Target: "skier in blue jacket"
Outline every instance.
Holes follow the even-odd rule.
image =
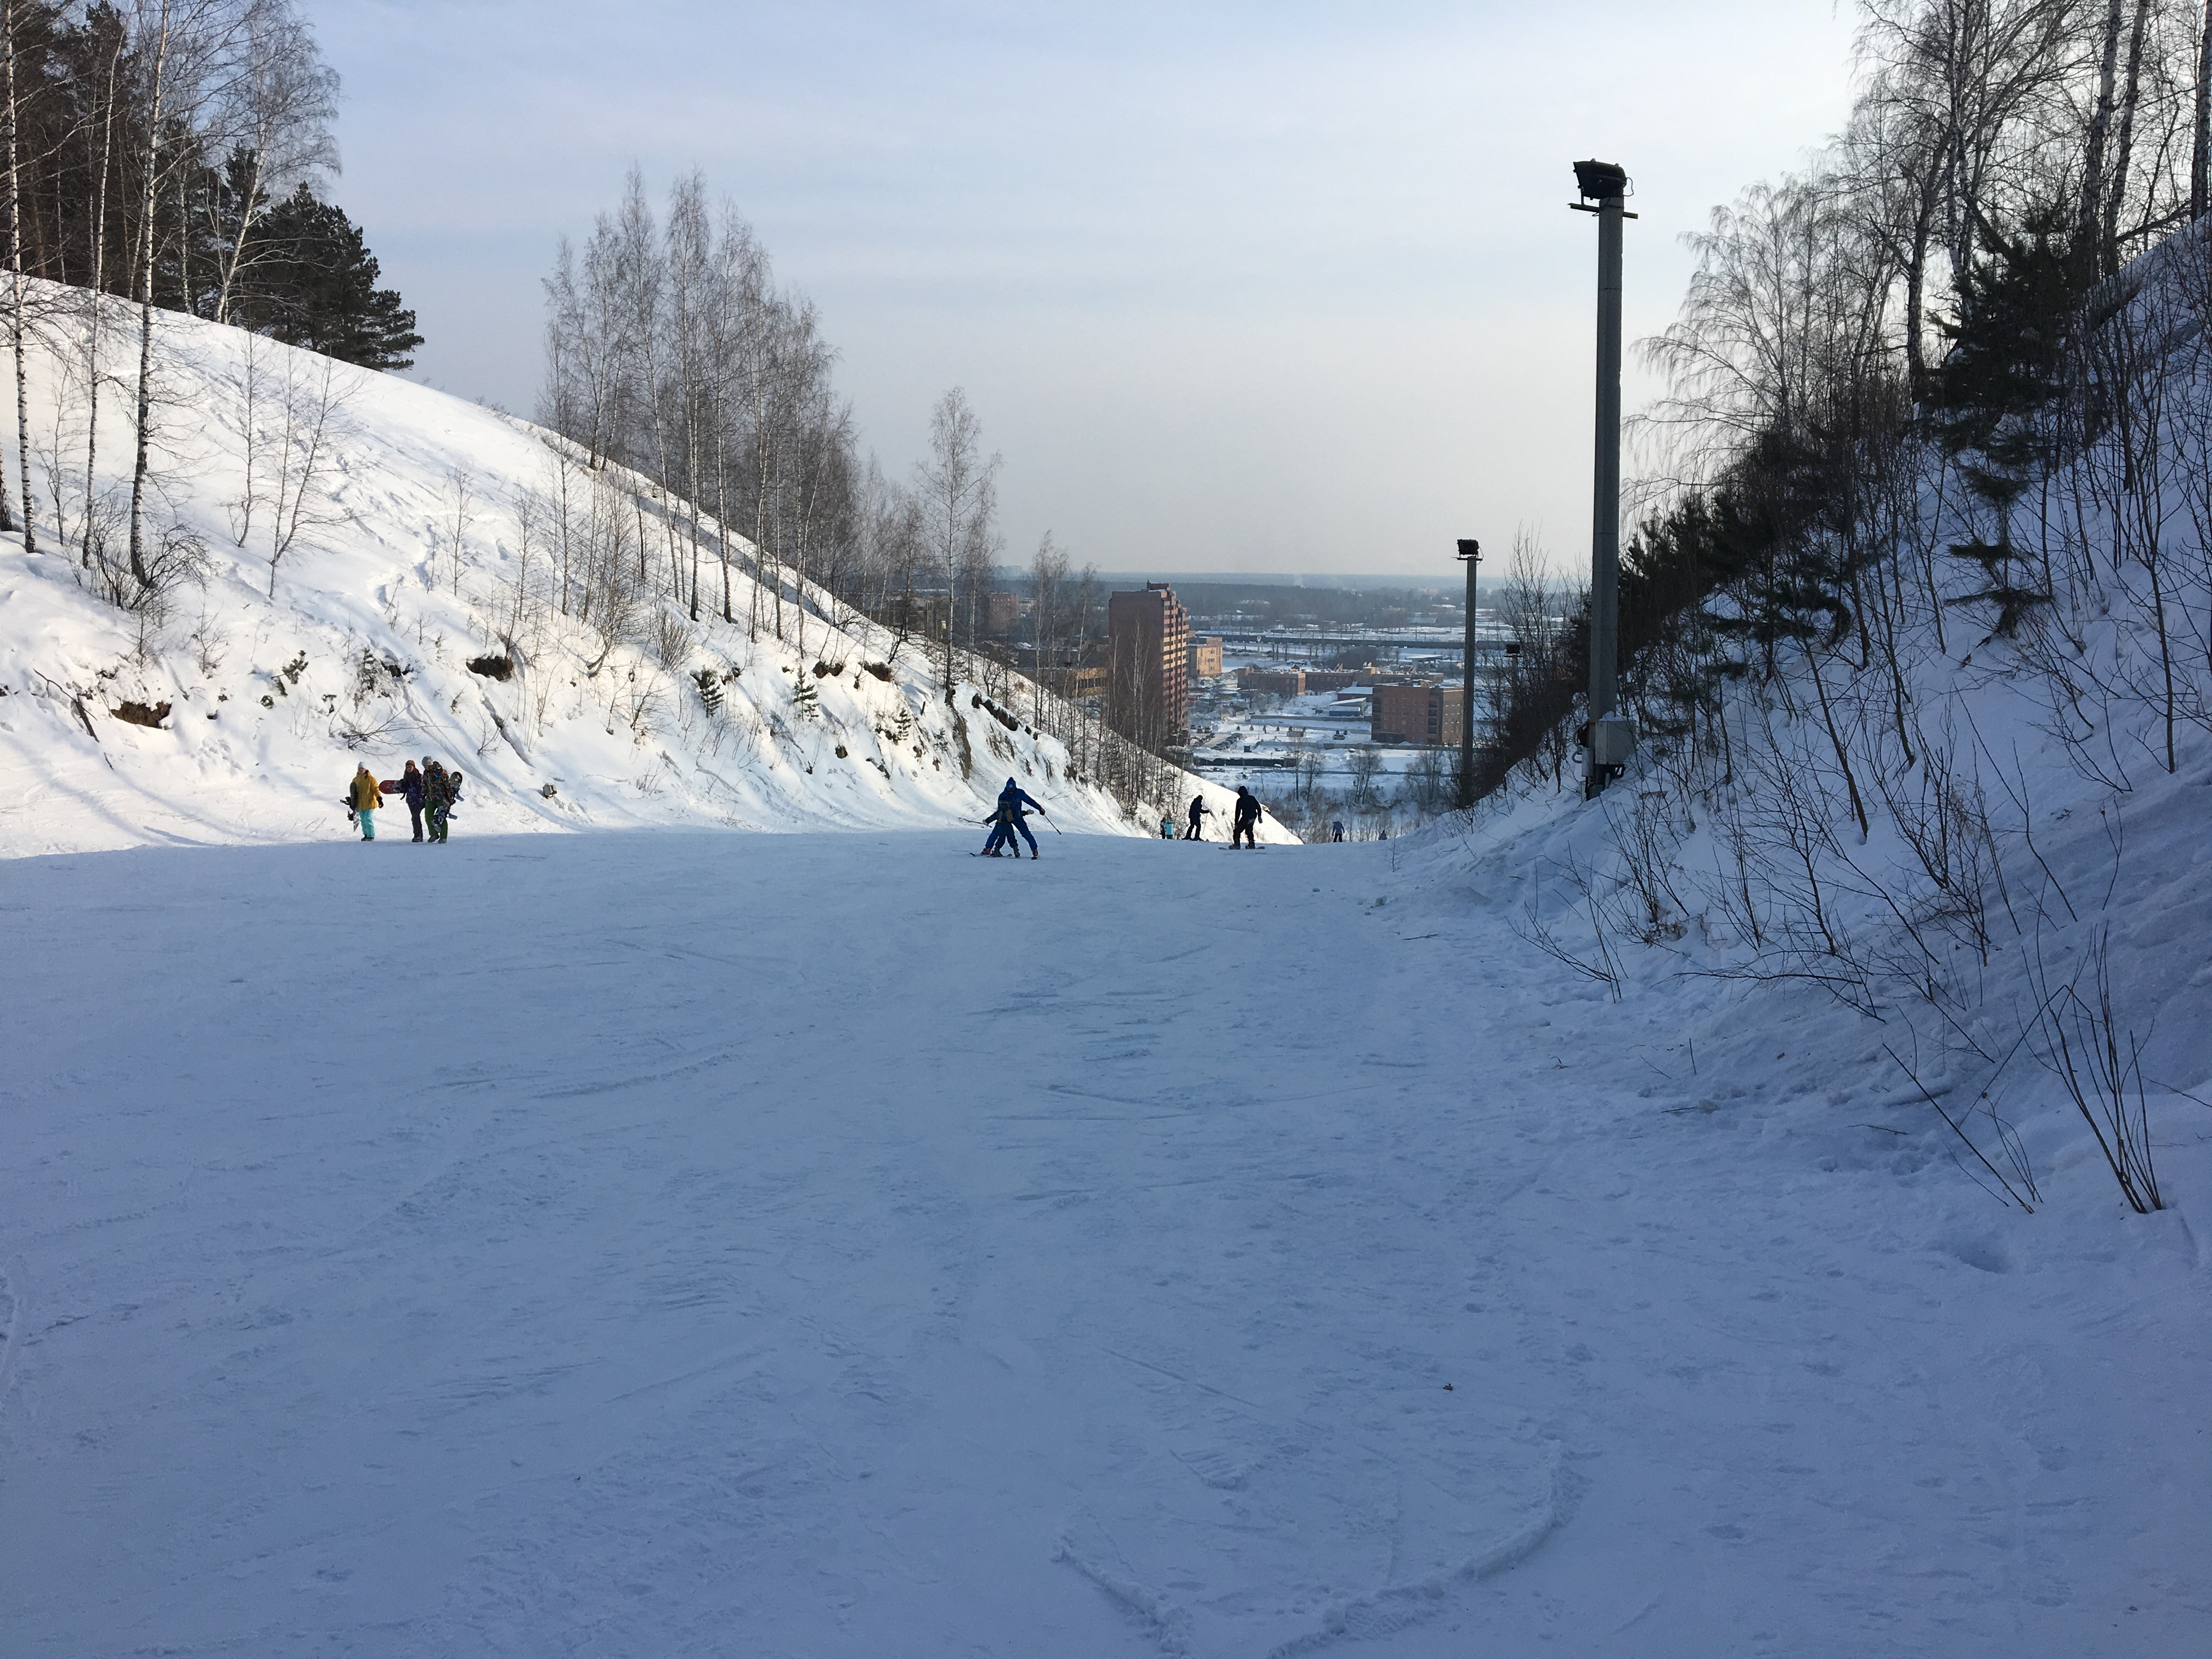
[[[998,800],[992,821],[994,830],[983,850],[987,854],[996,855],[1002,842],[1011,847],[1017,832],[1028,842],[1033,860],[1039,856],[1038,843],[1025,823],[1024,808],[1043,813],[1047,810],[1019,787],[1015,779],[1009,776]],[[1018,848],[1013,854],[1018,857]]]

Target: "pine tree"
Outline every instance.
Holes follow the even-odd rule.
[[[2001,510],[2008,508],[2042,458],[2050,439],[2042,416],[2062,391],[2071,336],[2095,273],[2092,258],[2058,231],[2054,214],[2035,217],[2016,240],[1984,233],[1984,251],[1962,276],[1958,316],[1938,322],[1952,345],[1934,378],[1931,423],[1946,453],[1959,461],[1971,487]]]
[[[318,200],[304,184],[268,212],[252,234],[256,246],[234,307],[240,321],[284,342],[374,369],[410,368],[413,349],[423,342],[415,329],[415,315],[395,290],[377,288],[380,263],[367,248],[362,230],[337,206]]]

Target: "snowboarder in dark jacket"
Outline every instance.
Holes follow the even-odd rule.
[[[995,854],[1001,842],[1012,848],[1016,833],[1027,841],[1033,859],[1039,856],[1037,842],[1025,823],[1024,808],[1042,813],[1046,810],[1019,787],[1015,779],[1009,777],[1000,796],[992,818],[993,832],[984,848],[986,854]]]
[[[425,799],[424,778],[416,762],[409,759],[401,779],[382,782],[380,787],[386,793],[403,795],[410,812],[413,842],[422,842],[424,839],[422,812]]]
[[[1256,825],[1261,815],[1261,803],[1243,786],[1239,786],[1234,808],[1232,823],[1232,848],[1246,845],[1256,850]]]

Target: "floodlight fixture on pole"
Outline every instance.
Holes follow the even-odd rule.
[[[1593,798],[1624,768],[1636,744],[1633,726],[1617,715],[1618,583],[1619,577],[1622,240],[1622,221],[1638,216],[1624,210],[1629,175],[1617,164],[1589,160],[1573,164],[1581,201],[1568,204],[1576,210],[1595,213],[1600,218],[1592,561],[1589,641],[1589,680],[1584,732],[1586,798]]]
[[[1473,806],[1474,799],[1473,726],[1474,711],[1474,676],[1478,585],[1477,573],[1481,556],[1479,539],[1458,538],[1456,558],[1464,562],[1467,570],[1463,647],[1462,724],[1457,805],[1462,809]]]

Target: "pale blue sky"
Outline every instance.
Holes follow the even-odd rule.
[[[1638,180],[1626,269],[1631,337],[1668,321],[1688,269],[1676,239],[1747,181],[1798,165],[1845,112],[1852,10],[1820,0],[1686,0],[1686,3],[1374,4],[580,3],[579,0],[304,0],[345,88],[339,131],[346,169],[335,191],[421,318],[420,379],[528,412],[539,373],[540,289],[558,234],[584,233],[636,161],[656,191],[694,165],[753,219],[783,275],[817,300],[868,445],[900,473],[922,448],[930,404],[947,386],[965,385],[1006,463],[1000,496],[1010,557],[1025,558],[1042,530],[1106,568],[1449,571],[1455,535],[1503,550],[1517,522],[1540,526],[1556,558],[1579,562],[1588,551],[1592,221],[1565,211],[1576,157],[1620,160]]]

